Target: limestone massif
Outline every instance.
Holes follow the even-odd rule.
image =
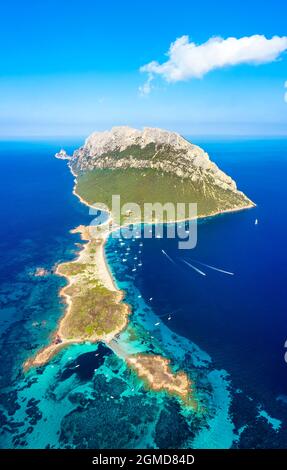
[[[120,187],[131,184],[135,181],[135,177],[147,176],[152,178],[154,184],[158,185],[158,175],[167,176],[160,182],[161,192],[157,200],[161,200],[160,195],[167,189],[163,187],[165,180],[169,185],[172,177],[172,186],[188,189],[185,193],[195,202],[199,201],[202,208],[202,213],[207,215],[218,212],[231,210],[239,208],[251,207],[255,204],[242,192],[238,190],[235,181],[210,160],[209,155],[200,147],[191,143],[180,135],[178,133],[156,128],[146,128],[140,130],[124,126],[119,126],[103,132],[94,132],[87,138],[83,146],[76,150],[70,158],[62,149],[57,156],[58,158],[69,159],[69,165],[73,173],[80,179],[82,175],[95,171],[95,186],[98,180],[101,187],[101,175],[97,170],[114,171],[110,174],[116,179],[120,175]],[[182,190],[178,190],[178,194],[174,194],[173,201],[182,199]],[[147,178],[142,182],[148,187]],[[137,194],[133,192],[135,201],[137,201]],[[145,170],[152,172],[146,175]],[[177,182],[185,183],[177,186]],[[87,196],[84,191],[83,197]]]

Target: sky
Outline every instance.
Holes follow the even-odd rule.
[[[185,135],[287,135],[287,2],[276,0],[271,2],[253,1],[222,1],[164,0],[137,2],[131,1],[63,0],[43,2],[12,0],[1,5],[0,22],[0,138],[45,137],[85,137],[94,130],[104,130],[117,125],[128,125],[134,127],[159,127],[177,131]]]

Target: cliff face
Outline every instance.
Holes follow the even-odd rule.
[[[84,146],[77,150],[71,158],[70,165],[75,173],[80,173],[97,168],[107,168],[111,169],[122,168],[149,168],[175,174],[179,177],[189,179],[194,182],[204,182],[206,178],[222,188],[236,191],[236,184],[232,179],[218,168],[216,164],[211,161],[207,153],[199,147],[190,143],[177,133],[155,128],[146,128],[139,130],[126,127],[114,127],[109,131],[92,133],[86,140]]]
[[[63,151],[56,155],[59,159],[69,159],[70,169],[77,178],[76,190],[80,196],[91,204],[97,201],[105,202],[110,208],[112,194],[120,194],[123,202],[136,202],[141,206],[146,202],[171,202],[175,204],[179,202],[196,202],[198,206],[198,213],[202,216],[210,215],[215,213],[251,207],[255,204],[243,193],[237,189],[235,182],[212,162],[206,152],[198,146],[192,144],[177,133],[155,128],[147,128],[140,130],[127,127],[115,127],[108,131],[94,133],[87,138],[84,145],[80,148],[70,157]]]

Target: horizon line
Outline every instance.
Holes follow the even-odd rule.
[[[287,133],[280,133],[276,134],[274,133],[270,134],[250,133],[203,133],[199,132],[189,133],[183,132],[185,133],[178,132],[181,136],[188,138],[194,137],[215,138],[253,138],[268,139],[275,138],[273,139],[287,138]],[[55,140],[61,139],[70,140],[78,140],[82,139],[85,140],[91,133],[74,135],[66,134],[56,134],[40,135],[36,134],[22,135],[0,135],[0,142],[15,141],[20,141]]]

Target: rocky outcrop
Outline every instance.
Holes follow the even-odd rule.
[[[200,147],[191,143],[175,132],[154,128],[135,129],[126,126],[114,127],[109,131],[95,132],[86,139],[84,146],[75,151],[72,157],[68,157],[64,151],[59,152],[58,158],[70,158],[69,166],[75,176],[94,169],[150,168],[165,173],[171,173],[179,177],[201,185],[203,190],[208,190],[210,186],[219,187],[224,190],[228,190],[243,196],[252,204],[247,197],[237,190],[236,184],[233,179],[220,170],[216,164],[211,161],[208,154]]]
[[[122,127],[114,127],[109,131],[92,133],[86,140],[84,146],[75,151],[70,161],[70,165],[75,173],[81,172],[95,168],[153,168],[165,172],[171,172],[182,178],[189,178],[193,181],[200,181],[208,176],[212,178],[214,183],[226,189],[236,190],[236,183],[216,166],[209,158],[208,154],[201,148],[189,142],[177,133],[155,128],[146,128],[139,130],[124,126]]]
[[[64,149],[61,149],[60,151],[55,154],[55,157],[59,159],[66,160],[70,160],[71,158],[66,152]]]

